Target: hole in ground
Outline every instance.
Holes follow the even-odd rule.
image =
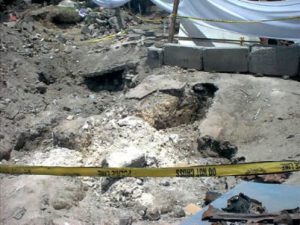
[[[215,93],[218,89],[214,84],[208,83],[199,83],[194,85],[191,89],[185,90],[182,95],[171,95],[162,93],[156,96],[150,96],[143,102],[140,110],[138,110],[137,116],[142,118],[158,130],[163,129],[175,127],[179,126],[183,124],[190,124],[205,117],[207,111],[212,104]]]
[[[123,76],[125,69],[118,69],[120,70],[116,70],[105,73],[101,75],[91,77],[87,77],[85,78],[84,83],[88,88],[90,90],[94,92],[99,92],[104,90],[111,91],[119,91],[123,90],[124,86],[124,80]]]

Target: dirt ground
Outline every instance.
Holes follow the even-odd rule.
[[[82,33],[82,22],[62,27],[40,16],[46,13],[41,5],[33,5],[28,9],[21,9],[22,17],[16,22],[2,21],[0,25],[0,156],[1,164],[18,164],[58,166],[164,167],[238,162],[243,159],[248,162],[285,159],[300,160],[300,83],[294,80],[238,74],[210,73],[165,66],[153,70],[146,64],[147,48],[150,44],[160,45],[165,41],[147,38],[146,32],[163,33],[163,24],[132,23],[125,34],[119,34],[116,38],[94,41]],[[240,178],[231,177],[221,178],[127,178],[116,180],[107,178],[10,175],[1,174],[0,179],[0,224],[9,225],[41,224],[50,225],[73,224],[103,225],[156,224],[179,224],[190,213],[186,206],[192,204],[200,209],[204,206],[205,193],[212,190],[223,194],[239,182]],[[234,156],[202,148],[206,136],[225,147],[219,151],[238,151]],[[300,185],[300,173],[293,173],[284,183]]]

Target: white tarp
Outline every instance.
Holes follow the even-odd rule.
[[[102,7],[107,8],[114,8],[119,7],[129,2],[131,0],[93,0],[94,3]]]
[[[270,2],[260,2],[245,0],[181,0],[178,13],[181,16],[186,16],[211,19],[232,20],[252,21],[255,20],[271,20],[280,18],[295,17],[300,17],[300,0],[290,0]],[[222,29],[242,34],[263,37],[283,39],[300,39],[300,20],[271,21],[260,23],[222,23],[198,21],[189,19],[188,21],[196,30],[198,25]],[[130,0],[92,0],[96,3],[104,7],[107,5],[117,7],[129,1]],[[173,0],[150,0],[155,4],[171,13],[173,6]]]

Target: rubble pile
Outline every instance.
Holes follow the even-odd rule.
[[[261,155],[274,156],[264,149],[279,150],[278,146],[286,145],[290,158],[298,158],[297,120],[298,114],[292,112],[298,105],[296,84],[291,81],[280,83],[269,78],[262,78],[254,82],[252,77],[200,72],[173,67],[150,68],[146,61],[148,46],[153,46],[155,33],[163,33],[161,24],[157,25],[142,23],[124,10],[90,8],[83,2],[66,0],[43,5],[41,1],[34,1],[26,6],[26,11],[19,11],[1,20],[0,29],[0,164],[55,166],[127,167],[154,168],[177,166],[182,167],[211,164],[236,163]],[[0,223],[12,225],[39,224],[59,225],[63,224],[138,225],[155,224],[176,225],[188,216],[193,215],[237,183],[240,178],[231,177],[223,178],[208,177],[178,178],[134,178],[130,177],[115,179],[104,177],[9,176],[0,174]],[[267,177],[248,177],[248,179],[280,183],[290,178],[275,175]],[[82,41],[120,32],[125,36],[95,42]],[[5,16],[14,10],[15,5],[0,0],[1,7],[5,6]],[[249,149],[255,151],[262,144],[260,154],[246,154]],[[278,141],[270,138],[277,130]],[[286,109],[276,118],[275,112]],[[278,127],[274,126],[275,122],[280,123]],[[259,110],[259,115],[254,114]]]
[[[140,22],[126,11],[119,11],[115,9],[102,9],[99,11],[94,11],[88,10],[82,25],[81,32],[84,36],[83,39],[95,38],[99,38],[103,36],[111,34],[115,34],[121,31],[126,29],[131,26],[136,25]]]

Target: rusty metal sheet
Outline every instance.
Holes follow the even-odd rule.
[[[219,209],[227,207],[227,200],[237,194],[243,193],[250,197],[259,201],[265,206],[269,213],[272,213],[284,210],[285,209],[290,209],[295,208],[300,206],[300,186],[287,185],[283,184],[266,184],[251,182],[242,182],[231,190],[223,195],[215,201],[210,204]],[[183,221],[180,225],[210,225],[211,223],[206,221],[202,221],[202,214],[206,211],[208,207],[205,208],[193,216]]]

